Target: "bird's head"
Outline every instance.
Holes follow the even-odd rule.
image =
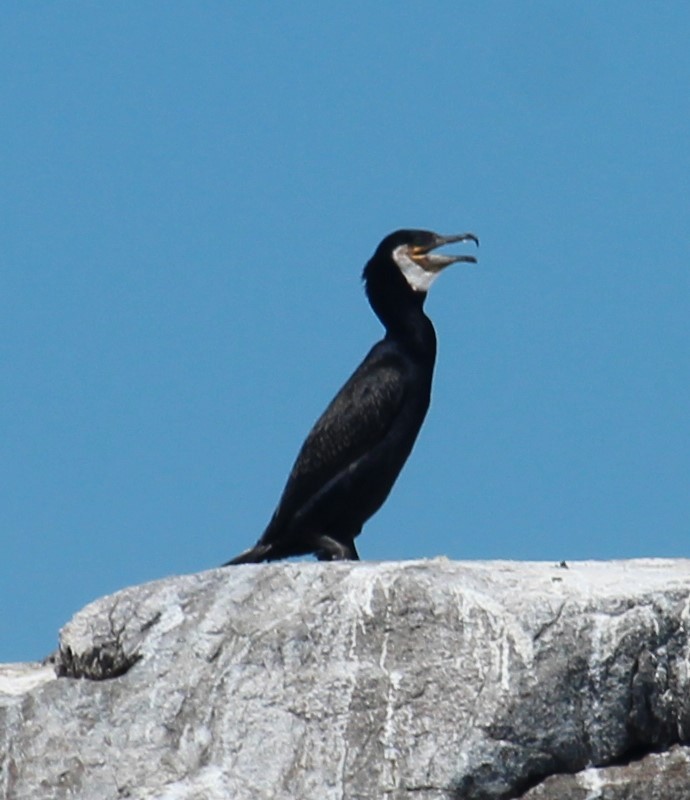
[[[456,262],[476,263],[476,257],[468,255],[441,254],[434,251],[445,245],[469,240],[478,245],[478,238],[472,233],[443,236],[430,231],[418,230],[404,230],[392,235],[390,255],[412,289],[417,292],[427,292],[432,283],[444,268]]]
[[[443,254],[434,252],[442,246],[456,242],[471,241],[478,245],[478,239],[473,233],[467,233],[452,235],[442,235],[426,230],[403,229],[388,235],[380,244],[369,265],[371,265],[384,259],[391,259],[414,292],[426,293],[433,282],[443,269],[451,264],[458,262],[476,263],[476,257],[468,255]]]

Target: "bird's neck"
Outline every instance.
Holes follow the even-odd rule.
[[[366,291],[372,309],[386,329],[386,339],[397,341],[412,355],[432,365],[436,355],[436,338],[433,326],[423,309],[427,293],[414,291],[409,285],[392,261],[384,264],[384,268],[371,270],[366,276]]]
[[[372,308],[386,329],[386,339],[395,341],[403,345],[410,354],[418,357],[422,360],[434,362],[436,351],[436,337],[434,327],[423,309],[424,296],[415,297],[407,302],[401,302],[401,298],[393,299],[388,295],[384,301],[379,303],[372,303]]]
[[[386,328],[386,339],[401,343],[411,355],[415,355],[423,360],[433,362],[436,354],[436,337],[434,327],[430,320],[421,309],[399,316],[387,323],[383,321]]]

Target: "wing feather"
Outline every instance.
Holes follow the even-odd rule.
[[[280,512],[290,513],[309,499],[313,494],[383,440],[393,424],[403,404],[406,384],[404,363],[384,346],[378,345],[352,375],[317,421],[303,444],[290,474],[280,505]]]

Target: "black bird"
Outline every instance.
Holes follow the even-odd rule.
[[[436,338],[433,325],[422,309],[429,288],[442,269],[455,262],[477,262],[473,256],[436,254],[432,251],[446,244],[470,240],[479,245],[473,233],[445,236],[422,230],[399,230],[384,238],[362,272],[369,303],[387,331],[385,337],[374,346],[313,427],[299,452],[277,508],[258,543],[223,566],[268,561],[314,552],[319,560],[358,560],[354,540],[365,522],[382,506],[411,451],[428,409],[436,349]]]

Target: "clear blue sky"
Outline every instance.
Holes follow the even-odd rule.
[[[58,628],[88,601],[135,583],[214,567],[254,542],[269,518],[300,444],[312,423],[382,331],[361,293],[360,270],[382,236],[398,227],[427,227],[446,233],[473,230],[481,238],[480,265],[455,265],[436,282],[426,304],[440,341],[432,407],[414,453],[383,510],[367,525],[357,545],[365,559],[409,559],[443,554],[454,559],[601,559],[690,554],[690,5],[685,3],[455,2],[432,3],[3,3],[0,33],[1,106],[0,461],[0,661],[38,659],[55,648]]]

